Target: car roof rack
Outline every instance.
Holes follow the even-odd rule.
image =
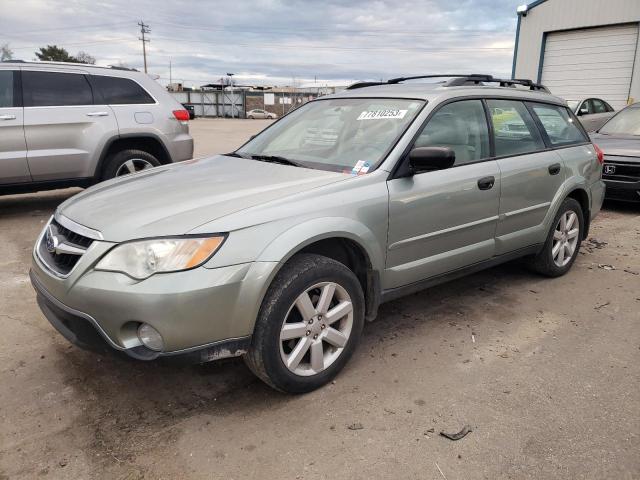
[[[137,72],[138,70],[134,68],[127,67],[115,65],[106,66],[99,66],[91,64],[72,62],[39,61],[27,61],[19,59],[13,59],[9,60],[2,60],[0,63],[6,64],[15,63],[21,64],[48,65],[52,65],[84,67],[109,69],[127,71],[133,71]]]
[[[408,80],[435,78],[450,78],[450,80],[443,82],[441,86],[449,87],[471,85],[483,85],[487,83],[498,83],[500,87],[510,87],[514,88],[518,85],[527,87],[531,90],[549,92],[549,91],[544,85],[536,83],[528,79],[500,79],[487,74],[437,74],[433,75],[424,75],[393,78],[385,82],[358,82],[351,85],[346,89],[349,90],[373,86],[398,84]]]

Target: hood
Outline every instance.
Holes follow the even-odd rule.
[[[184,234],[200,225],[260,204],[350,178],[351,175],[224,156],[217,156],[208,158],[188,161],[157,168],[102,183],[86,190],[64,202],[59,208],[59,213],[80,224],[102,232],[104,240],[117,242],[139,238]]]
[[[636,137],[627,137],[610,135],[596,134],[591,135],[592,141],[600,147],[606,156],[640,157],[640,138]]]

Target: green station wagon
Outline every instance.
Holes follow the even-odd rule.
[[[355,84],[341,93],[310,102],[278,120],[233,153],[163,166],[101,183],[67,200],[56,210],[34,247],[31,277],[42,311],[57,330],[73,343],[89,349],[115,349],[141,360],[184,354],[200,362],[241,355],[255,374],[278,391],[302,393],[326,384],[344,367],[359,341],[365,320],[375,319],[380,303],[521,256],[539,273],[553,277],[568,272],[603,200],[602,155],[563,101],[532,81],[499,80],[485,74],[426,80],[432,76],[393,79],[387,82]]]

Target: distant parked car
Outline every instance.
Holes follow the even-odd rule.
[[[591,135],[592,139],[597,143],[604,153],[603,179],[607,187],[606,192],[606,197],[625,201],[640,202],[640,103],[636,103],[617,112],[598,132]]]
[[[170,94],[148,75],[131,69],[100,67],[85,64],[10,61],[0,63],[0,194],[75,186],[88,186],[103,180],[191,158],[193,151],[193,142],[188,126],[189,114]]]
[[[183,102],[182,106],[189,112],[189,119],[191,120],[195,119],[196,115],[195,114],[195,108],[193,105],[189,104],[184,104]]]
[[[598,98],[589,98],[582,100],[567,100],[568,105],[573,112],[577,116],[584,127],[589,132],[594,131],[601,127],[607,120],[613,116],[615,110],[605,101]]]
[[[247,112],[247,118],[252,119],[276,119],[277,115],[276,114],[259,109],[254,109]]]

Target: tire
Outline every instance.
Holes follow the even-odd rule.
[[[103,171],[102,180],[110,179],[123,174],[125,169],[130,173],[134,173],[124,166],[128,162],[133,161],[134,168],[136,172],[148,168],[159,166],[161,163],[156,157],[149,153],[141,150],[133,149],[128,149],[117,152],[109,156],[106,160]]]
[[[535,256],[529,260],[529,267],[536,272],[545,276],[552,277],[558,277],[563,275],[569,271],[579,252],[581,242],[584,230],[584,213],[579,203],[574,198],[567,198],[562,203],[554,219],[553,223],[542,250]],[[562,265],[558,264],[559,257],[555,257],[554,252],[554,237],[561,221],[562,216],[575,214],[576,218],[569,230],[573,232],[577,220],[579,229],[575,236],[570,239],[565,237],[565,241],[569,241],[575,238],[575,245],[569,258],[565,257],[569,250],[565,249],[561,254],[565,255]],[[561,246],[559,250],[566,248]]]
[[[331,381],[349,360],[360,339],[364,323],[364,297],[361,285],[353,272],[344,265],[327,257],[311,254],[298,254],[288,261],[276,276],[268,290],[262,303],[255,326],[250,349],[244,357],[245,362],[255,375],[275,389],[287,393],[305,393],[316,389]],[[316,316],[304,317],[296,304],[308,290],[311,310]],[[289,339],[281,340],[281,335],[285,328],[300,329],[307,333],[294,334]],[[321,308],[321,294],[326,291],[331,294],[329,308]],[[349,300],[352,313],[328,315],[321,314],[340,306],[339,311],[347,313]],[[333,343],[336,339],[332,330],[340,332],[339,343],[344,347],[339,347]],[[303,350],[305,352],[297,364],[293,358]],[[323,363],[312,363],[312,352],[315,360],[321,358]],[[335,285],[335,290],[327,289],[329,285]]]
[[[251,115],[247,117],[250,119],[254,119],[254,116]]]

